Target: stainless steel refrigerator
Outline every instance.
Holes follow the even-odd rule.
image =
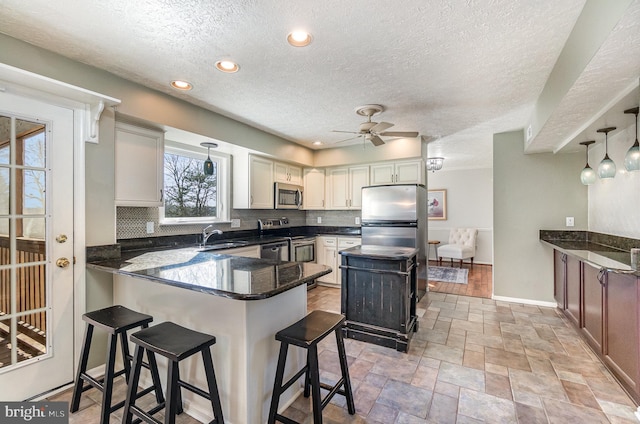
[[[361,219],[362,245],[402,246],[418,248],[418,274],[423,281],[418,288],[419,300],[427,290],[426,282],[427,268],[426,254],[428,250],[427,229],[427,191],[425,185],[408,184],[400,185],[369,186],[362,189],[362,214]]]

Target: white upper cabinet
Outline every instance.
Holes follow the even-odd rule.
[[[162,206],[163,202],[164,148],[164,135],[162,131],[147,129],[124,123],[116,122],[115,133],[115,204],[119,206],[139,206],[143,207]]]
[[[274,209],[274,167],[273,162],[267,159],[257,156],[249,155],[249,209]]]
[[[287,183],[297,185],[302,185],[302,169],[299,167],[284,163],[276,162],[274,164],[274,181],[277,182]]]
[[[425,167],[420,159],[405,161],[379,163],[371,165],[371,185],[400,184],[424,184]]]
[[[362,187],[369,185],[369,165],[340,168],[333,168],[327,169],[326,181],[327,205],[326,209],[360,209],[362,204],[361,197],[361,191]]]
[[[320,210],[325,209],[325,169],[309,168],[304,168],[304,182],[303,205],[303,209],[308,210]]]

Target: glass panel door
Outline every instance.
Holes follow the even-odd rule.
[[[43,355],[47,354],[47,315],[48,299],[46,249],[46,204],[47,161],[46,154],[46,131],[45,124],[3,114],[0,118],[0,372]]]

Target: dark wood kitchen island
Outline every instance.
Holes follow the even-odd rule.
[[[114,303],[154,316],[152,325],[165,321],[171,321],[192,329],[214,335],[218,341],[211,349],[220,392],[225,421],[233,424],[266,422],[275,374],[279,346],[274,337],[276,332],[306,316],[307,282],[330,272],[330,267],[309,263],[293,263],[218,254],[187,248],[160,251],[128,252],[119,259],[89,263],[87,268],[114,273]],[[212,418],[208,401],[183,390],[184,409],[187,413],[204,422],[209,422]],[[194,385],[207,387],[195,354],[181,369],[181,376]],[[302,352],[292,352],[287,362],[287,373],[290,377],[305,364]],[[294,385],[285,394],[281,404],[283,409],[302,392],[302,388]],[[163,379],[166,365],[159,362]],[[141,386],[149,385],[148,381],[141,380]]]
[[[361,245],[341,251],[342,288],[341,309],[346,318],[344,336],[392,348],[407,353],[410,340],[418,325],[416,313],[417,293],[417,258],[418,250],[414,248],[370,245]]]

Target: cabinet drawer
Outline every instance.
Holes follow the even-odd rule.
[[[323,236],[322,241],[324,246],[336,246],[337,244],[337,240],[334,238],[324,238]]]

